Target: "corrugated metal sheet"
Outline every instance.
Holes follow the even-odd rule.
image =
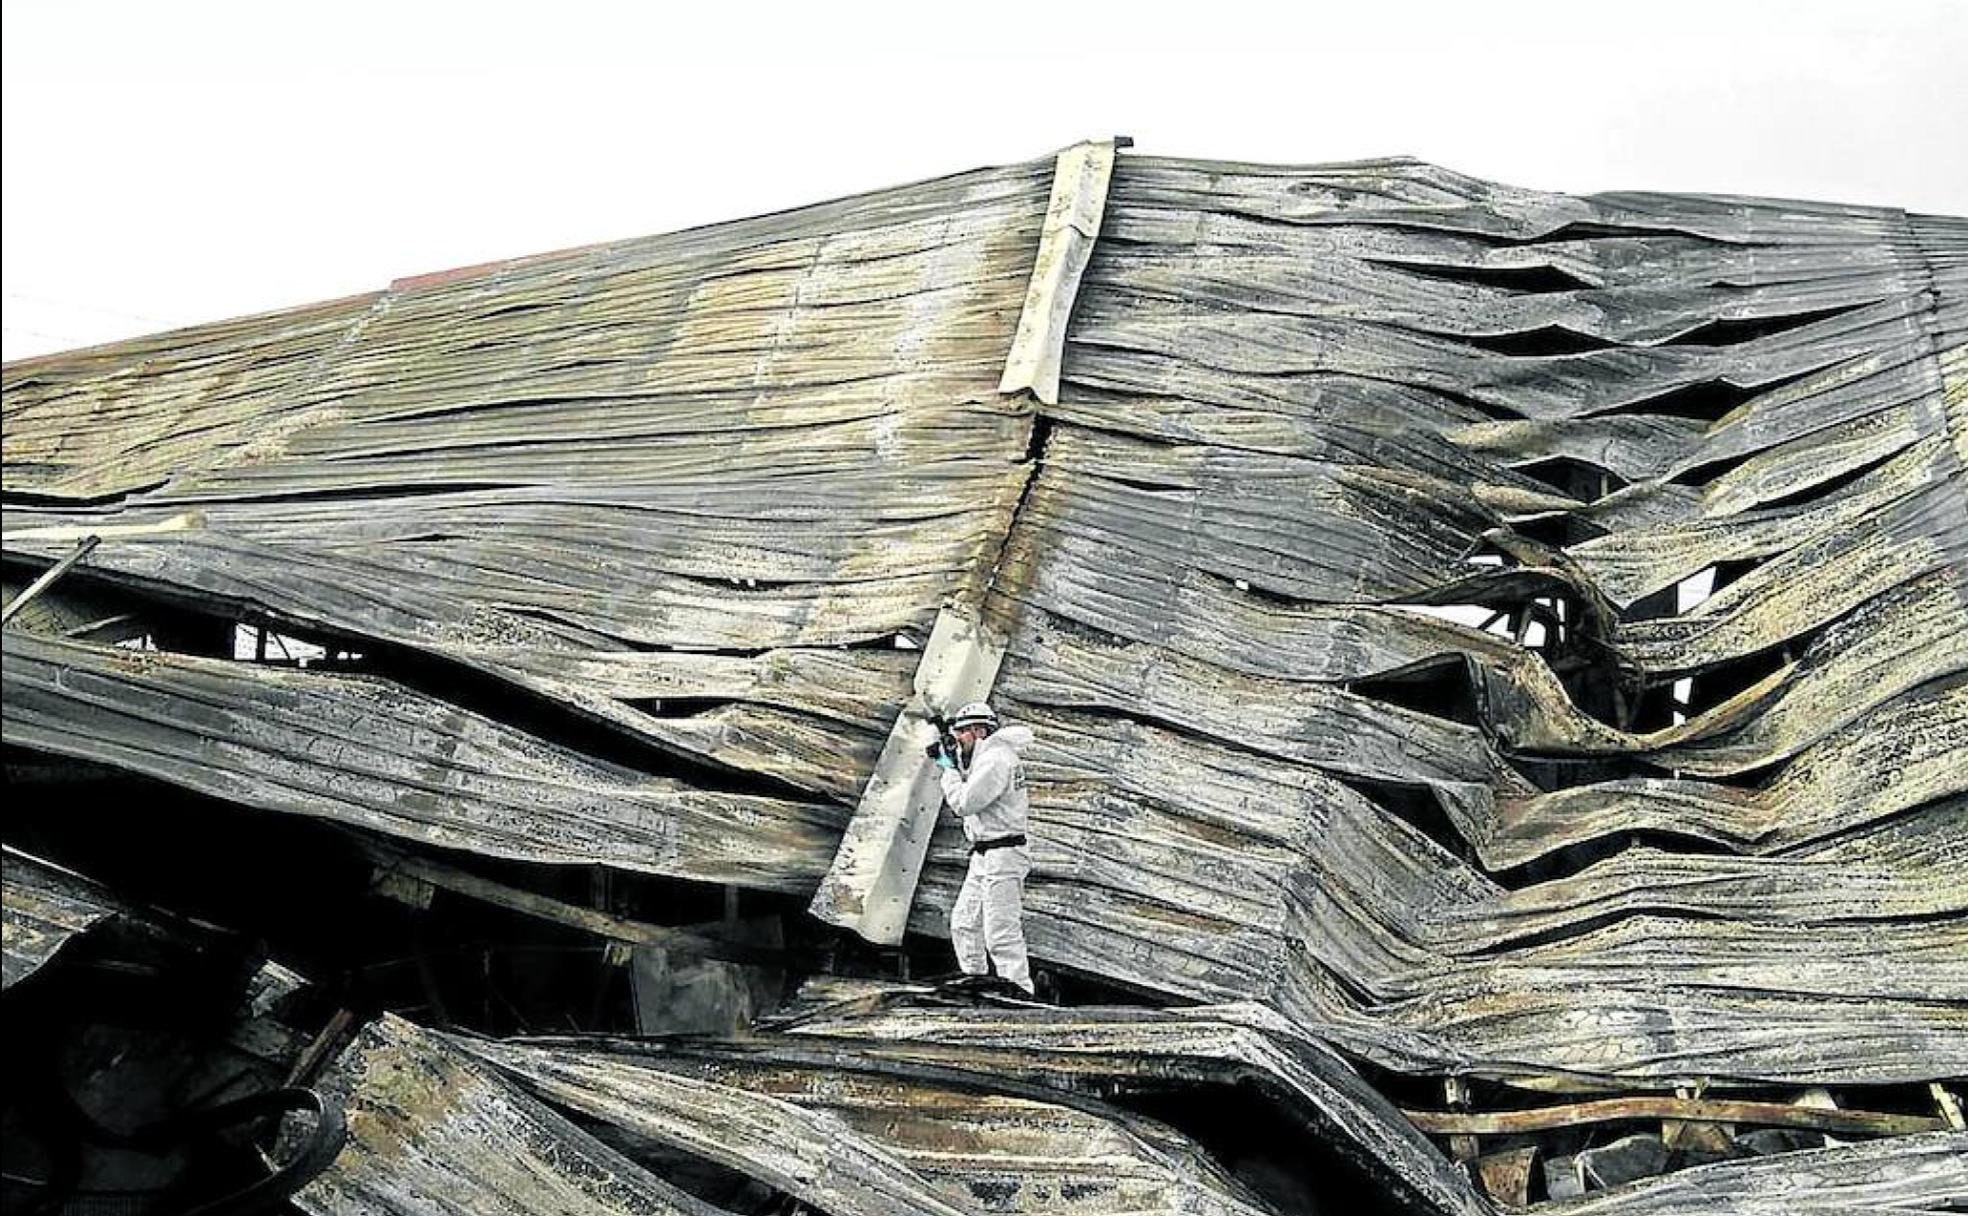
[[[8,742],[112,763],[254,806],[315,814],[498,856],[585,862],[804,892],[820,883],[886,741],[905,737],[919,642],[943,607],[978,615],[1004,650],[995,697],[1035,729],[1030,936],[1038,959],[1169,997],[1237,1004],[1290,1033],[1400,1072],[1501,1077],[1533,1088],[1918,1082],[1968,1071],[1968,221],[1874,208],[1676,195],[1559,196],[1506,187],[1405,160],[1301,168],[1118,157],[1088,147],[1067,158],[1079,187],[1055,190],[1055,161],[990,170],[749,222],[398,283],[377,296],[5,369],[6,556],[32,564],[103,533],[84,570],[137,587],[461,665],[689,759],[679,778],[629,771],[387,678],[293,672],[9,635],[4,676]],[[670,1066],[500,1048],[555,1086],[683,1086]],[[949,824],[932,841],[910,925],[938,934],[965,857]],[[731,1061],[715,1067],[816,1103],[808,1073]],[[899,1178],[886,1202],[955,1190],[863,1162],[827,1184]],[[1719,1193],[1751,1196],[1765,1167],[1714,1167]],[[1022,310],[1039,336],[1007,378]],[[1882,1149],[1825,1158],[1860,1179]],[[1440,619],[1467,608],[1495,612],[1492,629]],[[1683,602],[1684,583],[1712,571],[1714,594]]]
[[[826,869],[846,816],[835,806],[700,789],[597,760],[383,679],[86,645],[9,631],[4,635],[9,743],[142,772],[220,798],[273,810],[323,817],[395,837],[492,856],[552,863],[608,864],[626,870],[805,892]]]
[[[1262,1216],[1272,1210],[1229,1177],[1186,1138],[1155,1122],[1097,1102],[1054,1100],[1008,1091],[979,1076],[965,1084],[854,1053],[806,1052],[776,1044],[597,1046],[511,1043],[473,1045],[473,1050],[556,1103],[640,1137],[719,1162],[838,1216],[945,1216],[982,1212],[1194,1213],[1212,1216]]]
[[[1937,1132],[1888,1140],[1842,1145],[1825,1149],[1706,1165],[1598,1194],[1550,1203],[1538,1210],[1566,1216],[1636,1216],[1697,1211],[1725,1216],[1821,1216],[1858,1211],[1949,1210],[1968,1192],[1968,1134]]]
[[[570,1216],[714,1216],[721,1210],[696,1200],[598,1141],[559,1113],[485,1069],[437,1035],[388,1014],[366,1026],[326,1074],[320,1087],[343,1106],[349,1139],[330,1167],[293,1198],[301,1210],[319,1216],[352,1216],[357,1213],[471,1213],[475,1216],[529,1216],[548,1212]]]
[[[512,680],[665,746],[841,797],[857,788],[895,710],[893,653],[834,649],[926,630],[943,600],[976,598],[1024,480],[1031,410],[996,392],[1048,201],[1050,162],[965,175],[759,220],[395,284],[310,357],[304,383],[242,388],[154,377],[205,352],[214,338],[200,331],[5,369],[5,486],[57,501],[9,502],[6,549],[16,555],[65,551],[58,529],[140,525],[190,514],[196,527],[113,543],[93,565],[118,576],[268,612],[290,623],[420,649]],[[132,445],[170,466],[106,508],[57,505],[86,495],[45,478],[43,448],[109,422],[148,437],[76,456],[121,470]],[[746,696],[779,669],[827,667],[824,682],[881,692],[827,713],[807,698]],[[686,720],[648,710],[675,696],[719,700]],[[240,427],[208,427],[213,410],[259,407]],[[713,665],[689,657],[707,650],[750,660]],[[841,748],[822,743],[844,725],[855,735]]]
[[[940,1007],[908,989],[877,988],[838,999],[809,993],[808,1006],[785,1024],[793,1036],[819,1036],[860,1058],[962,1071],[979,1078],[1017,1079],[1066,1092],[1100,1095],[1183,1086],[1235,1086],[1248,1083],[1286,1109],[1317,1140],[1332,1146],[1414,1211],[1478,1214],[1489,1209],[1471,1185],[1342,1055],[1262,1007],[1246,1005],[1164,1010],[1101,1008]]]
[[[1383,1064],[1499,1073],[1615,1076],[1660,1085],[1690,1078],[1886,1081],[1968,1068],[1968,896],[1955,863],[1968,854],[1968,703],[1961,695],[1968,549],[1958,400],[1946,401],[1934,318],[1957,289],[1964,226],[1860,209],[1658,196],[1571,199],[1505,190],[1404,161],[1303,171],[1123,158],[1071,331],[1054,432],[1010,542],[994,605],[1011,638],[999,690],[1041,736],[1034,790],[1039,951],[1187,996],[1264,1000],[1305,1026],[1343,1025]],[[1742,691],[1679,723],[1643,731],[1581,711],[1544,652],[1407,615],[1406,604],[1520,603],[1528,591],[1573,605],[1574,660],[1602,668],[1635,693],[1775,653]],[[1467,675],[1473,714],[1391,703],[1373,681],[1446,662]],[[1639,600],[1721,561],[1753,565],[1697,608],[1636,611]],[[1646,831],[1646,842],[1536,880],[1504,871],[1563,848]],[[953,836],[934,854],[918,928],[932,929],[962,864]],[[1558,458],[1603,471],[1597,494],[1529,481],[1523,472]],[[1424,794],[1454,830],[1431,840],[1387,787]],[[1652,465],[1603,455],[1618,439],[1658,454]]]
[[[722,1045],[591,1041],[497,1043],[427,1032],[391,1015],[367,1025],[323,1077],[322,1088],[345,1108],[350,1140],[332,1166],[296,1198],[303,1210],[322,1214],[385,1211],[688,1213],[696,1216],[724,1210],[673,1188],[569,1118],[606,1129],[610,1143],[654,1148],[707,1161],[839,1216],[912,1216],[1007,1212],[1176,1212],[1258,1216],[1271,1210],[1226,1177],[1181,1134],[1101,1102],[993,1080],[987,1071],[952,1084],[957,1071],[844,1054],[820,1038]]]
[[[110,918],[127,913],[129,909],[99,884],[6,845],[0,852],[0,881],[4,881],[4,899],[0,899],[0,940],[4,940],[4,986],[10,988],[42,967],[73,937]]]

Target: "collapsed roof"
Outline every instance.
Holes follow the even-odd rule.
[[[1038,963],[1165,1003],[1231,1008],[1257,1030],[1192,1032],[1407,1078],[1474,1078],[1532,1092],[1920,1086],[1968,1073],[1968,353],[1968,221],[1871,208],[1683,195],[1562,196],[1504,187],[1405,159],[1299,169],[1156,159],[1097,142],[1059,155],[737,223],[400,281],[375,294],[5,367],[4,545],[10,589],[94,536],[98,544],[4,633],[7,747],[137,774],[240,807],[329,820],[403,848],[778,891],[879,943],[941,934],[965,855],[921,773],[925,716],[981,692],[1034,731],[1028,937]],[[796,1106],[904,1101],[826,1088],[828,1064],[784,1054],[644,1058],[605,1046],[458,1044],[399,1020],[372,1025],[349,1059],[427,1050],[593,1119],[651,1103],[652,1085],[762,1087]],[[1417,1210],[1474,1210],[1485,1201],[1384,1101],[1339,1138],[1393,1155],[1386,1185]],[[1168,1172],[1155,1210],[1263,1210],[1264,1203],[1107,1111],[1099,1125]],[[901,1210],[998,1210],[892,1144],[877,1150]],[[323,663],[270,665],[233,648],[235,622],[326,646]],[[872,1158],[832,1161],[846,1192],[774,1184],[831,1213],[879,1179]],[[1893,1202],[1968,1188],[1960,1169],[1922,1168]],[[654,1176],[646,1194],[578,1210],[691,1210]],[[1845,1149],[1858,1179],[1881,1152],[1936,1153],[1920,1135]],[[349,1212],[380,1202],[324,1182],[303,1206]],[[1063,1143],[1095,1134],[1065,1110],[1046,1115]],[[954,1110],[989,1156],[991,1117]],[[1642,1188],[1605,1211],[1666,1210]]]

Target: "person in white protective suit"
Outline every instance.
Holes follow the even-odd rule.
[[[967,875],[950,917],[950,937],[963,973],[984,976],[993,965],[999,977],[1029,992],[1034,992],[1022,924],[1022,886],[1031,866],[1027,837],[1028,800],[1020,753],[1035,737],[1030,729],[1020,726],[1003,727],[988,703],[976,702],[961,707],[949,724],[959,753],[953,756],[947,748],[934,748],[945,803],[958,815],[971,849]]]

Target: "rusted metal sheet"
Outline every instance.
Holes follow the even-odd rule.
[[[1527,1146],[1481,1157],[1476,1163],[1478,1176],[1486,1194],[1506,1207],[1524,1207],[1528,1202],[1531,1174],[1537,1163],[1538,1149],[1534,1146]]]
[[[1654,1119],[1776,1126],[1806,1127],[1845,1135],[1905,1136],[1946,1129],[1944,1119],[1886,1112],[1849,1110],[1822,1111],[1787,1103],[1643,1097],[1568,1104],[1564,1106],[1489,1112],[1404,1110],[1404,1114],[1424,1132],[1448,1135],[1503,1135],[1590,1123]]]

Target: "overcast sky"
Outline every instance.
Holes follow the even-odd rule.
[[[1515,185],[1573,192],[1650,189],[1822,198],[1968,216],[1968,4],[1958,0],[1436,3],[1058,3],[805,5],[536,3],[527,5],[9,2],[4,6],[3,204],[6,359],[378,288],[403,275],[729,219],[963,169],[1037,157],[1084,137],[1129,134],[1141,152],[1304,164],[1406,153]]]

